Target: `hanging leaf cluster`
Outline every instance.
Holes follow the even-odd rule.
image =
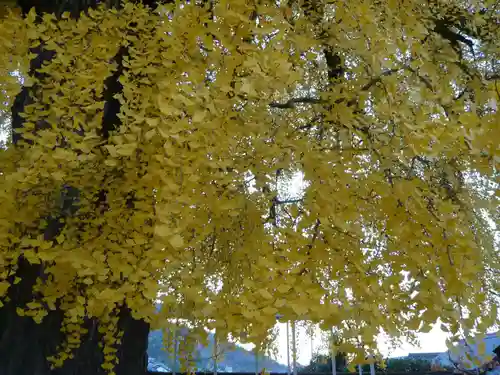
[[[78,327],[85,317],[98,318],[113,328],[113,312],[127,305],[135,317],[165,328],[167,319],[176,319],[194,333],[216,328],[218,336],[265,344],[279,312],[283,320],[308,320],[328,329],[335,326],[344,337],[338,351],[358,353],[360,361],[382,330],[396,337],[426,330],[438,319],[454,335],[486,330],[497,320],[499,263],[498,228],[499,99],[499,14],[492,1],[431,0],[279,1],[219,0],[166,3],[155,10],[130,1],[117,8],[98,7],[84,12],[78,17],[8,13],[0,22],[0,102],[2,113],[10,111],[23,86],[27,93],[19,120],[12,119],[12,140],[0,153],[0,299],[4,304],[21,257],[43,268],[31,302],[17,311],[40,323],[51,310],[62,309],[78,346]],[[111,98],[105,97],[112,78],[116,77],[121,89]],[[110,328],[110,343],[119,335]]]

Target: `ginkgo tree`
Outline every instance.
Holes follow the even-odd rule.
[[[497,320],[498,250],[498,127],[500,15],[494,0],[275,1],[227,0],[201,1],[59,1],[25,0],[7,5],[0,23],[0,77],[2,114],[11,110],[11,138],[0,154],[0,263],[0,370],[3,374],[144,373],[148,329],[187,327],[194,341],[214,329],[218,338],[254,342],[261,352],[269,342],[278,311],[283,320],[307,320],[326,329],[336,327],[343,339],[338,351],[354,353],[357,362],[376,352],[376,337],[383,331],[395,337],[427,330],[438,318],[453,337],[486,331]],[[283,197],[279,187],[295,174],[303,176],[303,192],[294,198]],[[193,344],[186,336],[186,353]]]

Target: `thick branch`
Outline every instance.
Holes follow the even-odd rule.
[[[291,109],[295,108],[297,104],[325,104],[328,102],[319,98],[309,97],[299,97],[290,99],[286,102],[282,103],[276,102],[271,102],[268,106],[272,108],[285,109]],[[369,82],[362,86],[360,91],[368,91],[372,86],[381,81],[383,77],[399,72],[402,68],[395,68],[384,71],[376,77],[372,78]],[[346,98],[340,98],[335,101],[336,104],[346,101]],[[348,102],[350,106],[356,102],[357,98],[352,99]]]
[[[287,204],[298,203],[303,201],[303,198],[299,198],[297,199],[280,200],[276,200],[275,203],[278,204]]]
[[[273,108],[286,109],[292,109],[296,107],[296,104],[315,104],[324,103],[324,101],[318,98],[306,97],[301,97],[297,98],[293,98],[284,103],[273,102],[269,104],[269,107]]]

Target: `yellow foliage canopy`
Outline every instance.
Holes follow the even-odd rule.
[[[496,175],[499,159],[500,122],[498,104],[499,15],[490,1],[464,1],[380,0],[278,2],[222,0],[210,7],[193,2],[161,5],[156,11],[127,1],[120,9],[100,8],[86,12],[79,19],[9,15],[0,21],[0,104],[7,111],[23,85],[31,88],[31,100],[24,108],[21,141],[0,151],[0,297],[8,293],[7,279],[22,255],[32,263],[42,263],[48,277],[36,285],[42,298],[20,312],[40,320],[57,300],[74,326],[86,316],[103,318],[124,304],[156,327],[168,318],[180,319],[194,327],[216,328],[220,334],[260,343],[265,340],[278,312],[287,320],[305,319],[342,330],[344,351],[371,349],[380,329],[397,336],[423,329],[438,318],[454,333],[487,329],[496,319],[498,302],[492,293],[498,285],[499,262],[494,223],[498,224]],[[120,73],[120,127],[105,138],[102,133],[107,77]],[[54,239],[42,236],[48,217],[62,211],[69,186],[78,192],[73,212],[64,216],[62,228]],[[55,53],[35,74],[29,72],[29,63],[41,49]],[[465,43],[456,36],[460,27],[469,33]],[[157,297],[163,302],[159,316],[153,303]],[[121,48],[127,51],[121,62],[115,59]],[[303,187],[292,184],[300,174]],[[105,188],[105,201],[98,198]]]

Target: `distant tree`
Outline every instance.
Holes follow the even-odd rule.
[[[388,359],[386,363],[386,372],[417,372],[419,373],[424,372],[431,371],[431,363],[428,361],[420,359],[406,358],[395,358],[391,359]]]
[[[302,369],[302,372],[310,373],[314,372],[327,373],[331,373],[332,369],[332,365],[331,356],[324,354],[315,354],[308,365]],[[338,353],[336,356],[336,367],[337,371],[346,371],[346,355],[343,353]]]

